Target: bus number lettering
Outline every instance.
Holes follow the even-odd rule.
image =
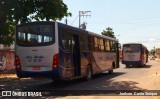
[[[30,62],[42,62],[44,57],[42,56],[26,56],[27,61]]]

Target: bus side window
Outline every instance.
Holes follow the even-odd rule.
[[[105,43],[105,49],[106,51],[110,51],[110,44],[109,40],[106,40]]]
[[[110,41],[111,45],[111,51],[114,51],[115,53],[116,49],[116,43],[114,41]]]
[[[92,51],[94,51],[94,40],[92,36],[89,36],[88,39],[89,50]]]
[[[72,37],[71,33],[67,32],[68,36],[68,41],[67,39],[68,43],[68,47],[70,52],[72,51]]]
[[[95,51],[98,51],[99,49],[99,39],[96,37],[94,37],[94,47]]]
[[[66,47],[66,38],[65,34],[66,36],[65,29],[62,29],[62,36],[61,34],[62,38],[62,47],[65,51]]]
[[[102,39],[100,39],[99,43],[99,47],[100,51],[104,51],[104,40]]]
[[[73,50],[73,49],[75,42],[74,36],[74,32],[75,32],[77,31],[69,30],[67,31],[67,35],[68,41],[67,39],[68,43],[68,48],[70,51],[71,53]]]
[[[66,51],[70,50],[69,49],[69,40],[68,36],[67,29],[63,29],[62,32],[62,48]]]
[[[83,35],[83,39],[84,43],[83,41],[84,46],[84,50],[87,51],[88,51],[88,36],[87,35]]]
[[[79,36],[80,40],[80,49],[83,50],[84,50],[84,44],[85,42],[83,40],[83,35],[82,34]]]

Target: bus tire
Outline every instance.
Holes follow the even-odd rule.
[[[116,65],[114,61],[113,60],[112,65],[113,69],[116,69]]]
[[[108,72],[109,74],[113,74],[113,70],[109,70]]]
[[[57,84],[62,82],[62,80],[58,79],[52,79],[52,83]]]
[[[88,64],[86,71],[86,80],[88,81],[92,79],[92,73],[93,75],[92,67],[89,65]]]
[[[113,62],[112,65],[112,70],[109,70],[108,72],[109,74],[113,74],[113,69],[117,68],[116,67],[115,62]]]
[[[131,65],[126,65],[126,68],[129,68],[130,66]]]

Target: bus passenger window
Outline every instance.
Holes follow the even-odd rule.
[[[99,39],[96,37],[94,37],[94,47],[95,51],[98,51],[99,49]]]
[[[115,42],[111,41],[110,44],[111,42],[111,51],[116,51],[116,46]]]
[[[89,49],[90,51],[94,51],[94,38],[91,36],[87,37],[89,38],[88,41]]]
[[[69,50],[69,44],[70,42],[66,31],[68,30],[63,29],[62,32],[62,48],[65,50]]]
[[[68,48],[71,52],[72,50],[72,36],[69,32],[68,35],[69,33],[68,40]]]
[[[105,43],[105,47],[106,51],[110,51],[110,44],[109,40],[106,40]]]
[[[88,51],[88,37],[85,35],[83,35],[84,46],[84,50]]]
[[[83,40],[83,35],[81,35],[79,36],[80,40],[80,49],[83,50],[84,50],[84,44],[85,42]]]
[[[104,51],[104,44],[103,39],[100,39],[99,46],[100,51]]]

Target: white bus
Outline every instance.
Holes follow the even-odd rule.
[[[146,47],[142,44],[138,43],[125,43],[127,44],[123,44],[122,57],[122,64],[124,64],[127,66],[125,67],[130,67],[132,65],[133,67],[133,65],[137,66],[141,66],[146,64],[148,61],[148,51]]]
[[[73,79],[82,77],[86,77],[89,81],[93,74],[101,73],[105,71],[109,71],[109,73],[113,73],[113,69],[119,68],[119,55],[118,40],[110,37],[100,35],[93,33],[77,28],[60,23],[56,22],[33,22],[27,23],[17,25],[16,29],[16,33],[15,56],[15,61],[17,76],[21,78],[30,77],[45,77],[50,78],[54,80],[59,79]]]

